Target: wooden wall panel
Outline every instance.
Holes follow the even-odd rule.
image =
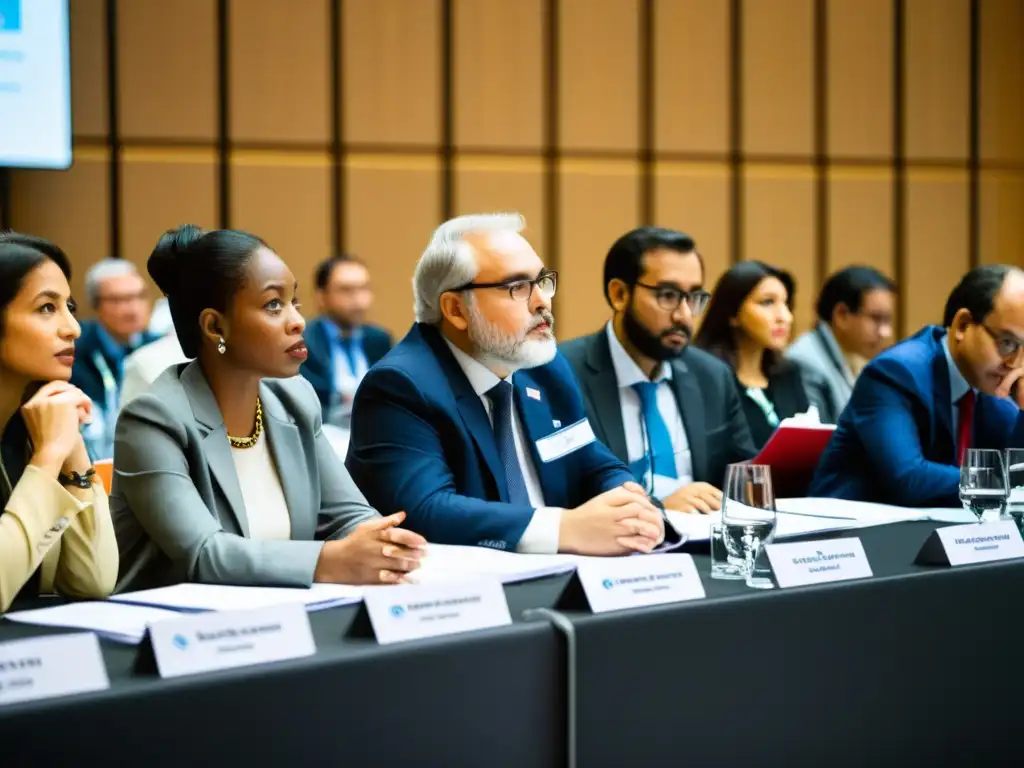
[[[909,159],[966,159],[968,152],[969,99],[969,0],[904,0],[906,7],[905,65],[906,69],[905,117],[906,123],[906,154]]]
[[[888,162],[893,150],[893,27],[892,0],[830,0],[827,4],[827,35],[828,69],[827,100],[828,150],[831,157],[881,158]]]
[[[232,160],[230,172],[232,188],[232,222],[234,227],[251,232],[263,238],[289,266],[298,280],[305,313],[315,311],[312,276],[316,264],[331,253],[330,170],[328,156],[311,155],[300,164],[295,158],[281,159],[261,153],[239,152]]]
[[[639,167],[632,161],[599,162],[567,160],[561,163],[561,226],[559,237],[560,288],[555,309],[557,335],[560,341],[596,331],[610,316],[611,311],[604,299],[603,276],[603,262],[608,250],[619,237],[640,224],[638,203],[639,183]]]
[[[1024,267],[1024,180],[1024,172],[982,172],[980,180],[980,254],[982,263],[1007,263]]]
[[[813,0],[743,0],[743,45],[742,60],[743,94],[743,128],[742,145],[745,152],[756,153],[809,156],[813,150]]]
[[[454,6],[455,116],[454,127],[455,143],[464,151],[469,148],[538,149],[542,146],[544,80],[546,76],[546,62],[541,42],[544,38],[543,0],[456,0]]]
[[[330,135],[329,48],[329,17],[327,0],[306,0],[284,3],[273,0],[230,0],[229,13],[230,128],[232,138],[237,141],[282,143],[328,143]]]
[[[981,4],[981,47],[980,132],[981,154],[985,160],[1024,163],[1024,37],[1024,3],[1020,0],[985,0]]]
[[[78,149],[74,164],[68,171],[16,171],[12,173],[12,217],[17,230],[49,239],[64,249],[72,263],[72,291],[79,300],[84,318],[92,314],[85,300],[83,277],[90,264],[109,255],[108,223],[110,219],[109,202],[109,154],[105,149]]]
[[[871,266],[890,276],[894,276],[895,268],[893,253],[893,206],[892,171],[887,169],[834,168],[829,175],[829,257],[828,270],[830,274],[847,266],[858,264]]]
[[[155,139],[216,141],[217,120],[216,39],[216,0],[164,0],[158,3],[121,2],[118,6],[118,27],[120,106],[120,131],[126,139],[140,138]]]
[[[559,73],[560,79],[559,115],[562,145],[569,149],[614,150],[634,151],[638,148],[639,64],[638,39],[638,4],[633,0],[558,0],[560,7]]]
[[[729,167],[723,164],[663,164],[658,165],[655,170],[655,224],[683,231],[694,239],[705,264],[705,286],[711,288],[729,265],[731,249],[730,208],[729,200],[730,188]]]
[[[540,159],[522,158],[485,158],[461,157],[456,161],[455,192],[455,215],[500,212],[517,212],[525,216],[527,227],[523,234],[530,242],[540,257],[550,268],[557,268],[555,261],[556,254],[545,253],[544,169]]]
[[[949,293],[969,267],[967,202],[968,198],[967,172],[918,170],[908,174],[907,187],[906,251],[904,255],[904,309],[906,315],[903,330],[909,335],[925,324],[941,323],[944,304]]]
[[[345,95],[344,128],[347,141],[363,144],[436,145],[440,140],[441,99],[440,94],[440,0],[347,0],[343,5],[343,91]]]
[[[764,167],[750,166],[745,170],[742,257],[761,261],[786,270],[791,273],[795,281],[794,336],[813,325],[813,309],[818,290],[814,253],[814,203],[815,181],[811,170],[792,167]]]
[[[373,320],[385,326],[399,339],[407,332],[414,319],[411,281],[416,263],[429,242],[432,232],[440,223],[440,165],[436,157],[354,156],[349,158],[346,209],[349,226],[347,249],[364,259],[370,267],[375,291],[375,304],[372,313]]]
[[[76,137],[105,137],[108,131],[108,110],[106,30],[107,21],[105,0],[77,0],[69,6],[72,115],[73,132]]]
[[[654,55],[655,145],[659,151],[711,153],[726,153],[729,147],[730,106],[728,97],[730,72],[729,47],[730,16],[728,3],[703,0],[654,0]]]
[[[217,226],[217,173],[215,152],[211,149],[179,150],[172,153],[159,150],[126,148],[123,157],[122,175],[124,194],[122,202],[123,240],[124,256],[134,261],[143,275],[148,275],[146,263],[153,248],[163,231],[188,223],[210,230]]]

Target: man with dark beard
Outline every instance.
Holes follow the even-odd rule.
[[[700,349],[689,347],[695,324],[711,297],[704,289],[704,265],[691,237],[675,230],[642,226],[622,236],[611,248],[604,263],[605,296],[614,312],[612,319],[597,333],[565,343],[560,347],[579,379],[588,415],[597,436],[625,463],[648,493],[662,500],[667,509],[706,513],[720,509],[726,464],[749,460],[756,453],[743,412],[733,374],[725,364]]]
[[[557,272],[549,271],[520,232],[526,224],[518,214],[462,216],[439,226],[417,265],[413,281],[417,324],[365,377],[356,394],[346,466],[369,501],[382,512],[406,511],[407,526],[433,543],[481,546],[515,552],[614,555],[652,552],[665,538],[664,517],[627,470],[593,435],[571,368],[556,349],[551,303],[557,287]]]

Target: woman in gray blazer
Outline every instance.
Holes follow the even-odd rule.
[[[234,230],[203,231],[190,225],[165,233],[148,261],[149,273],[168,299],[175,329],[185,355],[195,361],[169,367],[146,392],[126,405],[117,422],[111,507],[121,556],[119,592],[190,581],[221,584],[308,587],[315,581],[354,584],[400,583],[416,568],[427,544],[419,535],[398,527],[405,513],[382,517],[366,502],[322,432],[320,401],[306,380],[296,375],[306,354],[295,278],[284,262],[258,237]]]

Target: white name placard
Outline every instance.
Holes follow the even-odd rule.
[[[781,588],[872,577],[873,574],[861,541],[856,537],[827,540],[787,543],[774,543],[766,545],[765,551],[778,584]]]
[[[191,614],[179,620],[168,620],[149,625],[149,633],[158,671],[161,677],[168,678],[309,656],[316,652],[306,608],[297,602],[250,610]]]
[[[1024,542],[1013,520],[988,523],[957,525],[940,528],[935,531],[941,541],[950,565],[954,566],[1024,557]]]
[[[438,636],[511,624],[511,617],[502,585],[497,579],[468,583],[433,585],[410,584],[368,589],[364,595],[364,600],[378,643],[385,644]]]
[[[692,556],[685,554],[661,554],[646,556],[629,556],[614,558],[588,558],[579,562],[577,572],[592,611],[596,613],[703,598],[705,591]]]
[[[0,705],[99,690],[109,689],[109,680],[96,635],[88,632],[63,635],[23,639],[0,644]]]

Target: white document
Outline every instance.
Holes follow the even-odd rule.
[[[777,540],[818,533],[847,530],[877,523],[861,523],[855,520],[841,518],[819,517],[778,511],[776,515],[775,539]],[[681,533],[687,535],[689,541],[709,541],[712,524],[721,522],[721,512],[716,512],[709,514],[687,514],[672,510],[667,510],[668,521]]]
[[[777,500],[776,505],[779,510],[787,513],[855,520],[867,524],[881,524],[919,520],[927,520],[939,522],[960,522],[966,511],[956,508],[915,508],[867,502],[827,498],[788,498]]]
[[[99,690],[109,689],[109,680],[96,636],[86,632],[66,635],[39,637],[0,643],[0,705]]]
[[[13,612],[3,615],[8,620],[32,625],[73,628],[87,630],[114,641],[129,644],[140,643],[149,625],[168,620],[180,619],[180,613],[146,606],[140,606],[108,601],[103,601],[72,603],[55,607]]]
[[[576,558],[569,555],[548,555],[512,553],[481,547],[429,544],[426,556],[421,561],[421,567],[409,575],[413,583],[432,584],[467,582],[493,578],[504,584],[509,584],[555,574],[571,572],[575,569]]]
[[[365,604],[378,642],[384,644],[457,633],[511,624],[511,617],[501,583],[493,579],[482,579],[472,583],[429,585],[404,585],[381,587],[368,591],[365,597]]]
[[[177,585],[115,595],[110,599],[119,602],[158,607],[178,611],[221,611],[254,609],[295,602],[303,604],[310,612],[360,602],[363,589],[355,586],[327,584],[315,584],[310,588],[248,587],[189,583],[182,583]]]

